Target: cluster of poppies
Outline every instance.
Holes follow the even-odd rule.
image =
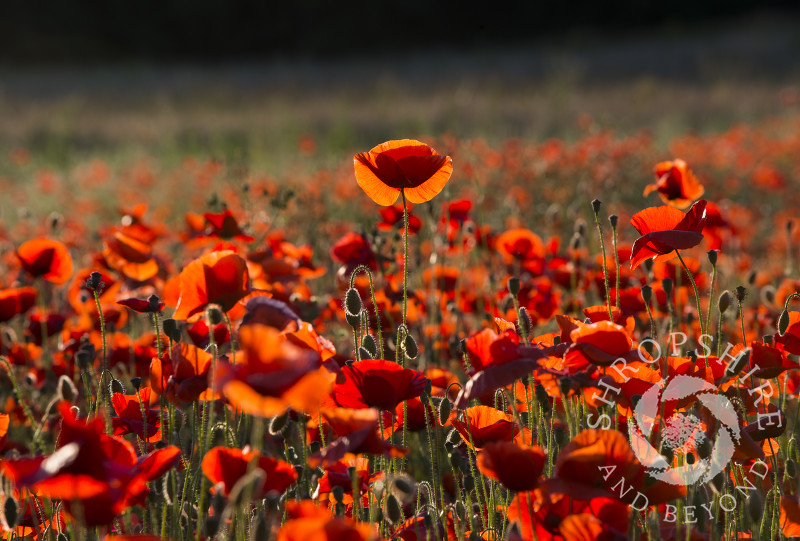
[[[372,227],[359,230],[349,223],[319,229],[310,245],[294,244],[276,216],[260,222],[256,210],[221,208],[187,216],[179,233],[150,218],[147,205],[122,210],[118,224],[98,230],[99,242],[90,252],[57,232],[14,245],[7,258],[0,296],[0,400],[0,504],[0,531],[12,538],[94,538],[312,540],[555,540],[763,538],[800,535],[796,426],[800,388],[800,311],[792,310],[800,284],[792,250],[796,232],[789,215],[769,239],[756,239],[748,213],[729,203],[680,159],[658,162],[637,190],[660,204],[632,212],[623,202],[608,216],[603,202],[585,200],[567,243],[561,241],[564,215],[556,209],[542,228],[512,215],[501,229],[483,220],[475,197],[429,202],[470,174],[428,144],[408,139],[387,142],[355,156],[348,179],[380,208],[363,199]],[[475,144],[482,162],[471,173],[499,161],[526,176],[514,142],[501,154]],[[745,246],[754,240],[783,246],[774,259],[755,269]],[[686,481],[687,472],[722,455],[727,461],[700,482]],[[540,149],[542,158],[556,168],[565,151],[552,141]],[[591,164],[589,148],[608,141],[597,135],[575,155]],[[276,191],[272,210],[280,218],[288,197]],[[330,231],[329,261],[315,249]],[[723,418],[710,405],[709,395],[729,406]],[[689,381],[697,388],[680,396],[668,390]],[[621,155],[639,146],[618,144]],[[736,436],[719,443],[724,429]]]

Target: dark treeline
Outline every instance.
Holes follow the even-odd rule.
[[[770,9],[788,13],[794,11],[794,0],[672,0],[663,3],[638,0],[516,1],[471,3],[448,1],[413,2],[393,0],[360,0],[345,2],[330,0],[295,0],[280,2],[245,0],[124,0],[13,1],[0,8],[0,62],[8,64],[105,62],[110,61],[215,61],[293,56],[333,57],[366,52],[378,54],[438,46],[464,48],[495,44],[541,41],[586,31],[600,37],[626,31],[654,31],[747,16],[757,10]]]

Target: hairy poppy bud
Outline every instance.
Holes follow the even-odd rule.
[[[137,391],[141,388],[142,378],[140,377],[134,377],[130,379],[130,381],[135,390]]]
[[[732,301],[732,295],[729,290],[724,290],[720,295],[718,302],[718,309],[720,314],[724,314],[728,309]]]
[[[213,516],[208,516],[204,521],[203,528],[205,533],[205,537],[210,538],[214,538],[218,532],[219,526],[219,516],[215,515]]]
[[[393,488],[397,491],[404,495],[409,496],[413,496],[415,490],[413,484],[413,480],[408,476],[400,476],[393,478],[392,483]]]
[[[377,356],[378,350],[376,342],[372,335],[365,335],[362,339],[361,343],[361,347],[365,349],[370,353],[372,358],[374,358]]]
[[[9,527],[13,529],[16,525],[19,517],[18,506],[16,499],[9,495],[8,495],[3,505],[3,512],[6,522]]]
[[[370,351],[363,347],[359,347],[358,354],[359,355],[359,359],[373,359],[374,357]]]
[[[591,203],[594,214],[596,215],[599,213],[602,203],[599,199],[594,199]]]
[[[510,277],[507,282],[507,288],[511,295],[515,297],[519,294],[520,288],[520,281],[518,277]]]
[[[790,318],[788,310],[784,309],[781,313],[778,322],[778,330],[780,335],[783,336],[788,328],[790,322]]]
[[[526,308],[522,306],[519,310],[519,323],[521,332],[526,336],[530,336],[532,332],[532,323],[530,317]]]
[[[413,360],[418,356],[419,352],[418,346],[414,338],[410,334],[406,334],[404,341],[404,347],[405,353],[408,358]]]
[[[362,309],[362,301],[359,292],[355,288],[351,288],[346,291],[345,297],[345,310],[352,315],[356,315],[360,313]]]
[[[466,516],[466,508],[464,504],[461,500],[457,500],[455,504],[455,510],[457,517],[458,517],[463,520]]]
[[[397,498],[391,493],[386,500],[386,517],[391,524],[394,525],[401,523],[404,519],[404,518],[401,506]]]
[[[798,472],[796,463],[794,459],[788,458],[785,463],[785,469],[787,476],[793,479],[797,477]]]
[[[749,496],[747,500],[747,508],[748,514],[751,520],[757,523],[761,520],[765,513],[765,503],[761,495],[758,490],[754,490]]]
[[[180,324],[175,319],[169,318],[162,321],[162,329],[164,333],[168,338],[174,342],[180,342],[182,337]]]
[[[74,402],[78,396],[78,392],[76,387],[72,380],[67,375],[61,375],[57,384],[57,393],[60,399],[69,402]]]
[[[448,457],[452,468],[456,471],[463,471],[465,467],[465,460],[462,455],[457,452],[453,452]]]
[[[613,229],[616,229],[618,224],[618,216],[615,214],[613,214],[609,216],[609,220],[610,224]]]
[[[311,441],[309,444],[309,449],[312,454],[314,454],[320,451],[322,447],[322,445],[320,441]]]
[[[116,379],[112,379],[110,385],[111,394],[112,393],[125,394],[126,391],[123,385],[120,381]]]
[[[90,274],[90,275],[86,282],[86,288],[92,291],[97,291],[102,288],[103,284],[102,279],[102,273],[95,271]]]
[[[474,479],[472,475],[468,475],[463,478],[464,489],[468,492],[472,492],[473,491],[475,487],[475,483]]]
[[[456,429],[452,429],[448,434],[446,439],[446,443],[449,443],[455,447],[456,446],[460,445],[463,440],[460,434]]]
[[[652,297],[652,287],[648,285],[645,285],[641,287],[641,295],[644,302],[649,305],[651,301]]]
[[[774,286],[768,285],[764,287],[760,290],[762,302],[765,304],[773,304],[775,300],[775,296],[776,292]]]
[[[346,511],[346,506],[341,502],[337,502],[334,507],[334,512],[335,516],[339,517],[344,516],[344,515]]]
[[[750,355],[750,351],[746,349],[745,353],[737,357],[726,366],[725,373],[730,377],[734,377],[741,373],[748,363]]]
[[[582,237],[577,233],[575,233],[572,238],[571,240],[570,247],[573,251],[575,251],[579,249],[581,245],[581,239]]]
[[[735,295],[738,302],[743,302],[745,298],[747,293],[747,289],[743,286],[742,287],[741,285],[736,287],[735,291]]]
[[[717,250],[708,250],[707,255],[708,259],[711,265],[714,266],[717,264],[718,252]]]
[[[57,535],[56,541],[70,541],[70,539],[68,535],[66,533],[62,532]]]
[[[224,510],[226,503],[226,499],[222,492],[222,490],[218,490],[211,499],[211,508],[215,515],[220,515]]]
[[[250,531],[249,541],[269,541],[271,535],[270,528],[270,521],[265,517],[257,514],[251,524]]]
[[[444,398],[441,402],[438,409],[438,416],[439,424],[444,426],[448,419],[452,410],[452,404],[448,398]]]
[[[270,421],[268,429],[270,435],[275,436],[279,434],[284,435],[288,429],[289,425],[289,417],[287,412],[283,414],[278,416],[273,417]]]
[[[360,324],[361,320],[360,315],[356,314],[351,314],[345,310],[345,317],[348,324],[354,329],[358,328]]]
[[[331,492],[336,502],[342,502],[344,497],[344,490],[342,486],[336,485],[338,486],[334,486]]]
[[[662,281],[662,285],[663,289],[668,297],[670,296],[673,290],[673,282],[671,278],[664,278]]]
[[[644,266],[647,273],[650,273],[652,270],[654,262],[653,259],[646,259],[644,262]]]

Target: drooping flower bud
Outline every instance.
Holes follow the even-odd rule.
[[[718,302],[718,309],[720,314],[724,314],[728,309],[732,301],[732,295],[729,290],[724,290],[720,295]]]
[[[520,281],[518,277],[510,277],[507,282],[507,287],[512,296],[516,297],[519,293],[520,289]]]
[[[351,288],[346,291],[345,297],[345,303],[344,303],[346,312],[352,315],[356,315],[360,313],[362,309],[362,301],[359,292],[355,288]]]

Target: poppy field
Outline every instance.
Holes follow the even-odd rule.
[[[800,417],[800,220],[800,117],[788,115],[711,133],[679,135],[662,145],[645,131],[619,134],[585,121],[578,139],[488,141],[453,137],[381,140],[329,164],[241,174],[224,161],[194,156],[169,166],[148,158],[121,165],[94,159],[59,170],[35,167],[26,148],[11,151],[1,183],[5,200],[0,232],[0,527],[6,539],[99,540],[446,540],[788,539],[800,535],[800,449],[794,433]],[[297,143],[296,164],[312,159],[317,142],[308,134]]]

